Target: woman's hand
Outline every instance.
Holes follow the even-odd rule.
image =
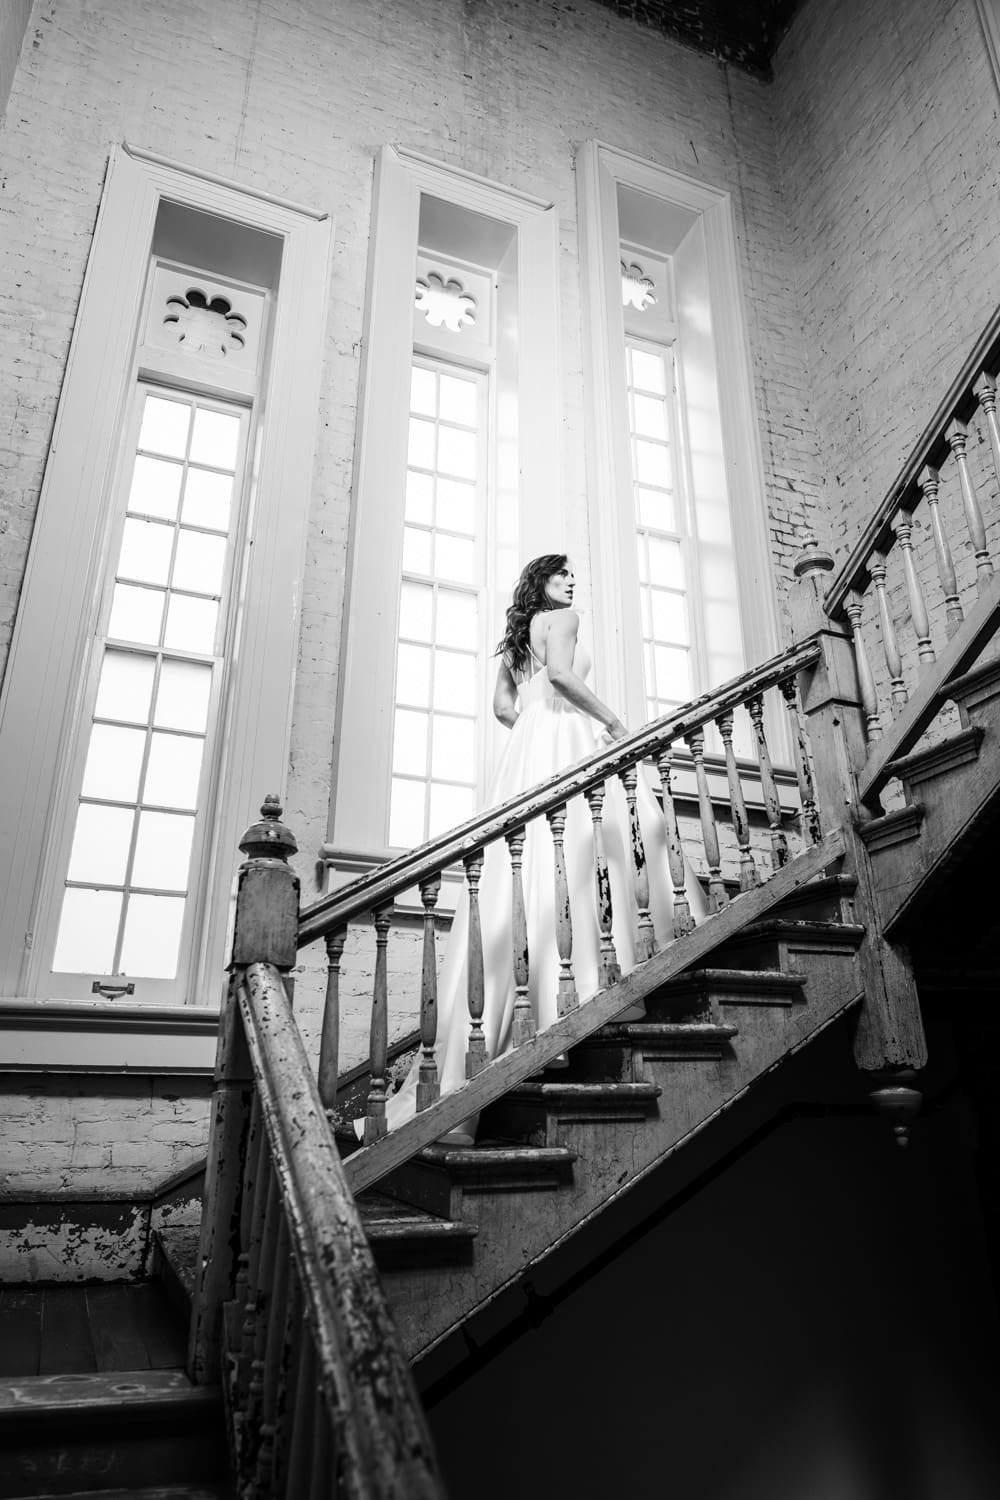
[[[628,733],[626,728],[620,720],[616,719],[606,727],[605,733],[611,742],[617,741],[627,737]]]

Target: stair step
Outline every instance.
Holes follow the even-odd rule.
[[[858,948],[865,935],[865,927],[857,923],[802,920],[780,917],[763,919],[747,926],[717,950],[718,957],[733,967],[765,969],[769,968],[787,972],[795,969],[793,958],[802,953],[850,955]]]
[[[519,1193],[549,1190],[571,1180],[577,1152],[561,1146],[545,1147],[506,1143],[487,1142],[473,1147],[457,1148],[434,1143],[381,1181],[380,1189],[405,1203],[454,1220],[461,1220],[463,1196],[468,1193]]]
[[[717,1004],[791,1004],[800,997],[807,978],[803,973],[775,968],[717,967],[692,970],[662,986],[651,1001],[654,1008],[664,1005],[672,1011],[685,1006],[696,1012],[713,1012]],[[695,998],[702,1003],[693,1006]]]
[[[607,1114],[620,1118],[622,1109],[644,1115],[645,1107],[656,1102],[662,1091],[659,1086],[642,1082],[554,1082],[540,1081],[521,1084],[508,1091],[501,1103],[540,1103],[553,1110],[563,1113],[570,1112],[576,1117],[582,1112],[599,1116]]]
[[[60,1500],[230,1500],[231,1491],[213,1487],[183,1486],[161,1486],[123,1489],[77,1490],[62,1496]],[[35,1497],[25,1496],[17,1500],[35,1500]]]
[[[364,1229],[377,1265],[384,1270],[403,1269],[416,1264],[449,1264],[470,1259],[471,1244],[478,1232],[476,1226],[432,1212],[402,1201],[384,1191],[384,1184],[377,1190],[364,1190],[356,1200]]]
[[[197,1274],[200,1228],[196,1226],[168,1226],[153,1231],[153,1273],[161,1282],[172,1304],[181,1316],[189,1318],[193,1304]]]
[[[604,1028],[574,1050],[573,1057],[583,1048],[607,1047],[608,1043],[615,1043],[639,1050],[644,1054],[682,1058],[717,1057],[739,1032],[737,1026],[710,1021],[662,1022],[658,1021],[616,1023]]]
[[[972,725],[928,747],[892,761],[886,766],[886,772],[902,781],[908,802],[912,800],[911,789],[925,781],[943,775],[977,759],[984,733],[982,726]]]
[[[857,879],[853,874],[835,873],[816,878],[808,882],[786,897],[772,909],[775,916],[796,918],[808,913],[812,919],[833,920],[850,920],[853,916],[853,900],[857,887]]]
[[[977,716],[1000,696],[1000,660],[993,658],[973,668],[959,677],[952,679],[945,687],[946,696],[956,704],[964,728],[977,720]]]

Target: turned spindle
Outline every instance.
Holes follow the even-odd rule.
[[[795,680],[789,677],[780,683],[780,689],[786,704],[792,733],[793,755],[800,800],[802,832],[804,838],[813,843],[821,842],[822,835],[821,824],[817,806],[811,764],[804,727],[799,706],[797,687]]]
[[[416,1094],[416,1110],[421,1111],[439,1099],[440,1086],[436,1052],[438,1009],[435,913],[441,884],[440,873],[420,883],[419,889],[423,908],[423,933],[420,1024],[422,1052],[419,1067]]]
[[[945,604],[946,632],[950,639],[964,619],[964,613],[958,592],[955,568],[950,545],[940,514],[939,503],[940,478],[938,469],[925,465],[918,478],[917,485],[928,505],[931,517],[931,527],[938,567],[938,573]]]
[[[554,904],[556,944],[559,962],[559,974],[557,986],[557,1013],[560,1017],[577,1006],[578,1000],[572,965],[572,925],[564,847],[564,838],[567,810],[565,804],[550,811],[547,815],[553,841],[554,865]]]
[[[635,897],[637,909],[635,943],[635,959],[637,964],[651,957],[658,950],[649,905],[649,884],[646,857],[641,831],[637,800],[638,768],[632,765],[619,773],[627,802]]]
[[[881,739],[882,733],[874,677],[864,640],[862,630],[863,596],[856,591],[851,591],[844,603],[851,627],[858,683],[865,718],[867,738],[872,741]]]
[[[936,658],[930,635],[930,628],[928,612],[914,561],[912,540],[913,520],[912,513],[904,508],[898,512],[895,522],[895,533],[902,552],[903,566],[912,623],[917,642],[918,660],[932,663]]]
[[[984,370],[974,383],[973,390],[985,415],[990,438],[994,469],[996,480],[1000,485],[1000,429],[998,425],[996,392],[997,384],[995,376]]]
[[[364,1133],[364,1146],[372,1145],[386,1134],[388,1007],[387,961],[387,944],[393,906],[387,905],[374,913],[374,926],[376,938],[376,954],[370,1039],[370,1060],[371,1076]]]
[[[872,553],[868,567],[875,587],[881,628],[884,655],[890,679],[890,690],[893,704],[900,708],[906,704],[908,697],[902,674],[902,661],[886,588],[886,556],[877,550]]]
[[[600,937],[599,972],[599,986],[603,989],[618,982],[621,973],[612,936],[613,912],[610,879],[606,855],[603,826],[603,809],[606,793],[605,784],[599,784],[586,794],[592,817],[597,912]]]
[[[338,1074],[339,1040],[339,988],[341,960],[346,940],[346,928],[326,935],[327,977],[321,1036],[317,1084],[323,1108],[329,1111],[334,1108],[336,1101]]]
[[[750,847],[750,829],[744,794],[736,762],[733,742],[734,712],[730,709],[715,720],[723,742],[734,829],[739,853],[739,886],[741,892],[751,890],[760,884],[760,879]]]
[[[479,848],[463,860],[466,875],[469,909],[467,975],[467,994],[470,1028],[466,1058],[466,1079],[474,1078],[485,1066],[487,1061],[486,1041],[483,1029],[484,999],[484,975],[481,921],[479,901],[479,886],[484,858],[483,851]]]
[[[262,1496],[274,1493],[271,1484],[276,1453],[276,1436],[279,1417],[278,1406],[279,1385],[285,1357],[284,1342],[288,1302],[290,1259],[290,1236],[286,1217],[283,1212],[280,1217],[272,1270],[260,1405],[260,1418],[257,1430],[256,1493]]]
[[[721,911],[727,904],[729,899],[721,875],[721,855],[717,828],[704,759],[704,729],[698,728],[685,735],[685,741],[691,753],[694,764],[703,844],[709,875],[709,908],[711,912]]]
[[[687,896],[686,885],[687,873],[676,811],[671,788],[671,775],[670,744],[660,747],[657,759],[657,766],[661,783],[663,815],[667,848],[668,867],[673,893],[673,934],[676,939],[693,930],[695,923]]]
[[[957,463],[967,525],[974,552],[977,574],[977,588],[980,592],[992,575],[994,570],[987,546],[984,519],[972,482],[968,461],[967,448],[968,429],[966,424],[956,419],[951,422],[945,432],[945,437]]]
[[[512,893],[512,951],[515,1000],[512,1030],[513,1046],[518,1047],[535,1036],[536,1028],[529,995],[529,956],[522,872],[526,831],[523,826],[509,832],[506,837],[511,863]]]
[[[748,700],[746,707],[751,720],[756,747],[762,794],[769,831],[773,869],[778,869],[788,862],[789,854],[786,837],[782,823],[782,813],[764,723],[763,697],[759,695]]]

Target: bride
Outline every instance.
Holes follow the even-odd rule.
[[[572,608],[575,580],[568,556],[548,553],[527,563],[515,587],[497,654],[500,661],[493,703],[495,717],[511,731],[487,793],[486,806],[495,806],[627,735],[621,720],[585,684],[591,660],[578,638],[579,616]],[[480,887],[485,999],[483,1025],[488,1057],[496,1058],[510,1047],[515,996],[512,960],[512,907],[510,863],[503,839],[486,847]],[[528,938],[530,1000],[539,1032],[557,1020],[558,955],[556,950],[552,840],[544,817],[527,824],[523,858],[523,882]],[[576,797],[567,804],[565,851],[573,935],[572,966],[581,1003],[598,990],[599,930],[596,910],[592,820],[585,798]],[[464,1084],[469,1028],[467,1001],[468,902],[464,885],[458,900],[438,983],[438,1029],[436,1051],[442,1095]],[[617,776],[608,781],[604,815],[604,834],[613,905],[613,939],[622,973],[634,967],[635,906],[626,801]],[[672,937],[672,898],[662,814],[640,767],[638,805],[647,862],[651,915],[659,943]],[[396,1129],[415,1114],[419,1056],[399,1090],[387,1100],[387,1128]],[[689,870],[685,887],[693,916],[700,921],[707,910],[702,890]],[[477,1116],[443,1138],[446,1145],[472,1145]]]

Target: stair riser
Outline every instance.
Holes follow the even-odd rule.
[[[23,1422],[14,1451],[0,1451],[0,1500],[26,1496],[63,1496],[87,1489],[120,1489],[128,1491],[147,1485],[210,1481],[225,1474],[224,1456],[220,1450],[221,1422],[216,1412],[211,1423],[192,1419],[179,1426],[148,1417],[131,1420],[114,1413],[112,1422],[91,1414],[79,1419],[50,1415],[43,1422],[34,1418]]]

